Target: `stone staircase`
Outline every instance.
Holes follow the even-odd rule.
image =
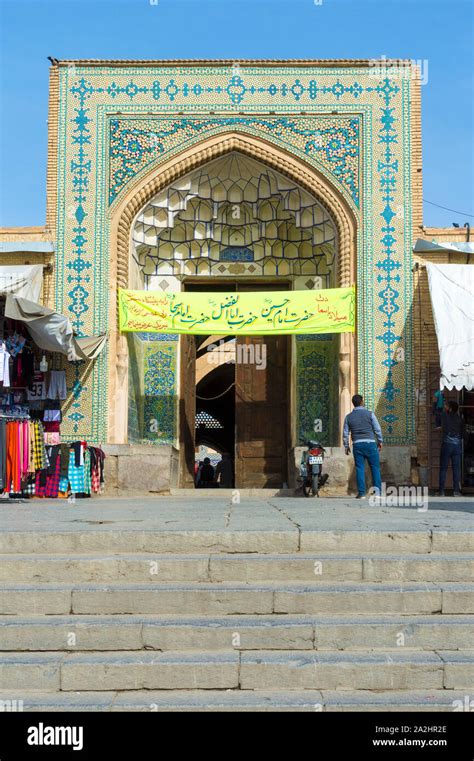
[[[229,535],[224,532],[116,531],[103,526],[97,531],[8,532],[0,537],[0,703],[8,711],[9,701],[23,701],[23,710],[163,711],[168,710],[273,710],[292,711],[463,710],[474,697],[474,665],[473,642],[474,586],[473,533],[468,531],[397,534],[378,529],[371,531],[311,532],[294,546],[285,542],[284,534],[244,531]]]

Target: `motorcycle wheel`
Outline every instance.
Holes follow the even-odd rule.
[[[313,496],[319,497],[319,476],[317,475],[313,475],[312,478],[311,490]]]

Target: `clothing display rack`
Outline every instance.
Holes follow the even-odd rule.
[[[65,498],[72,494],[79,497],[88,497],[104,489],[104,454],[101,447],[89,446],[86,441],[65,442],[61,440],[62,402],[67,398],[66,372],[64,368],[64,357],[60,354],[46,351],[35,345],[24,324],[4,317],[5,297],[0,297],[0,502],[20,502],[32,498]]]

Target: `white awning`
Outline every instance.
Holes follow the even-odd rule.
[[[46,307],[28,300],[14,296],[8,295],[6,300],[5,311],[5,316],[11,319],[20,321],[25,323],[32,338],[38,347],[46,351],[57,352],[66,355],[69,361],[90,360],[97,358],[105,346],[107,337],[104,335],[77,338],[74,334],[70,319]]]
[[[42,285],[43,275],[43,265],[4,265],[0,266],[0,295],[5,295],[12,292],[15,296],[37,302],[39,299]]]
[[[427,241],[423,239],[417,239],[413,249],[414,253],[435,253],[452,252],[459,253],[474,254],[474,242],[468,242]]]
[[[474,266],[467,264],[439,264],[427,263],[429,286],[439,350],[441,371],[440,388],[473,390],[474,386]]]

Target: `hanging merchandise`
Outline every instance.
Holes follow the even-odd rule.
[[[91,460],[91,488],[93,493],[99,493],[103,487],[104,481],[104,467],[105,455],[102,449],[98,447],[91,447],[89,448]]]
[[[6,342],[6,346],[10,354],[13,358],[22,352],[25,346],[26,342],[26,337],[20,334],[15,331],[15,332],[7,337]]]
[[[44,443],[44,436],[41,422],[22,419],[12,419],[2,418],[0,422],[0,472],[1,492],[20,494],[32,473],[39,469],[47,466],[48,461]]]
[[[28,388],[27,389],[27,399],[31,401],[41,401],[46,399],[46,384],[44,372],[40,371],[41,372],[35,372]]]
[[[60,473],[60,445],[47,447],[46,453],[49,463],[48,467],[38,471],[36,475],[35,491],[36,497],[57,498],[59,493]]]
[[[6,445],[6,420],[0,420],[0,491],[4,492],[6,485],[6,456],[7,452]]]
[[[44,413],[43,420],[47,422],[61,422],[62,417],[61,413],[61,409],[56,407],[49,407],[49,406],[45,408]]]
[[[9,366],[10,354],[7,350],[4,341],[0,345],[0,383],[2,383],[4,387],[10,387],[10,379]]]
[[[77,441],[70,445],[67,475],[61,469],[61,476],[60,491],[66,491],[69,487],[71,492],[77,496],[81,497],[99,493],[102,489],[104,484],[104,469],[105,455],[103,451],[100,447],[88,446],[85,441]]]
[[[15,388],[28,388],[32,382],[34,377],[34,353],[28,348],[13,356],[13,379],[12,386]]]
[[[67,396],[66,381],[66,375],[64,370],[51,370],[49,378],[49,382],[47,394],[47,398],[57,400],[55,399],[65,400]]]
[[[87,442],[62,443],[61,428],[63,416],[61,404],[67,397],[66,372],[63,367],[61,335],[54,336],[53,321],[49,323],[51,344],[37,343],[33,324],[8,313],[0,293],[0,495],[4,498],[55,498],[66,497],[72,493],[83,498],[99,492],[103,489],[104,452],[98,447],[88,447]],[[99,342],[95,339],[77,339],[74,360],[94,358],[106,342],[104,335]]]

